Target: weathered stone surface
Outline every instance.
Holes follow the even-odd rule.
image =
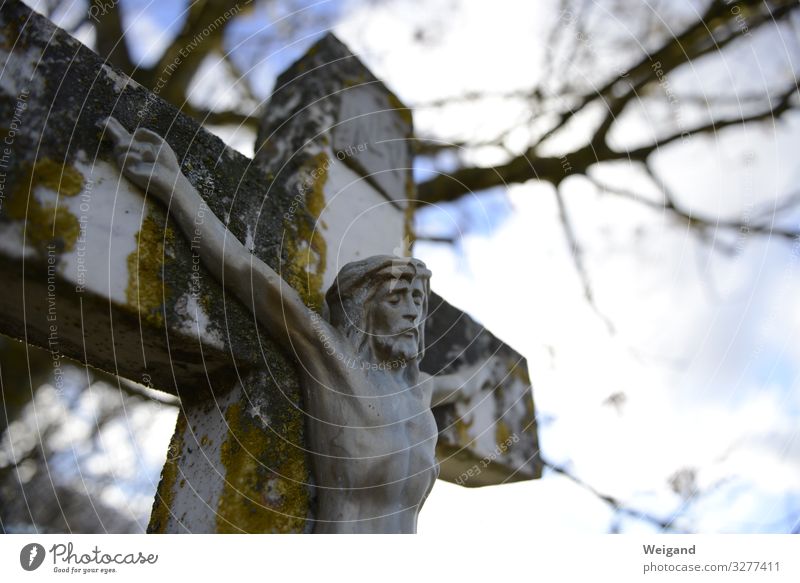
[[[326,35],[304,56],[280,75],[259,129],[254,162],[271,181],[270,195],[275,189],[290,193],[295,202],[289,211],[291,226],[286,227],[302,245],[295,256],[298,262],[289,266],[289,274],[283,276],[316,307],[322,306],[322,295],[333,281],[340,268],[351,261],[382,254],[407,256],[410,251],[410,219],[415,193],[411,172],[411,136],[413,131],[410,112],[345,46],[332,35]],[[373,180],[380,168],[369,162],[375,154],[393,175],[391,192],[387,195],[385,188]],[[359,91],[367,91],[375,98],[368,100],[358,99]],[[386,129],[382,132],[372,131],[377,119]],[[381,158],[390,154],[397,156],[397,163]],[[360,108],[360,115],[352,114],[356,106]],[[344,130],[348,138],[340,138]]]
[[[112,114],[129,127],[149,127],[165,136],[181,158],[182,167],[214,212],[230,218],[229,228],[237,236],[252,241],[253,250],[273,265],[278,265],[282,226],[282,210],[289,203],[276,192],[265,201],[267,184],[247,160],[176,110],[107,65],[94,53],[19,2],[5,2],[0,10],[0,61],[4,66],[0,82],[0,134],[5,178],[0,223],[0,276],[10,286],[0,299],[6,333],[46,346],[55,325],[59,351],[82,361],[91,356],[92,365],[176,394],[183,383],[196,392],[206,384],[206,374],[229,367],[232,356],[245,365],[261,360],[252,316],[236,302],[218,301],[225,296],[220,286],[201,272],[194,278],[192,250],[176,238],[163,210],[144,199],[140,190],[120,178],[107,143],[102,143],[98,121]],[[249,230],[260,215],[260,229],[256,235]]]
[[[178,154],[182,169],[215,214],[227,218],[230,231],[275,269],[291,262],[292,234],[284,233],[284,213],[288,211],[293,197],[278,188],[267,195],[270,181],[245,158],[154,95],[104,64],[99,57],[21,3],[7,2],[0,8],[0,171],[4,179],[0,209],[0,278],[7,284],[6,293],[0,294],[1,332],[182,397],[184,419],[197,419],[197,410],[233,399],[242,413],[226,415],[225,435],[205,461],[211,467],[236,468],[239,484],[215,493],[214,474],[178,467],[174,484],[167,463],[156,502],[195,508],[201,497],[209,497],[210,517],[259,514],[258,532],[303,531],[312,493],[303,446],[303,415],[297,406],[300,394],[294,367],[271,342],[268,332],[257,333],[252,314],[224,291],[205,271],[160,205],[146,201],[141,191],[120,176],[98,123],[112,114],[130,130],[141,125],[162,134]],[[186,523],[159,521],[157,511],[150,529],[176,531],[215,532],[230,528],[230,520],[209,519],[207,512],[185,515]],[[252,494],[264,485],[241,477],[241,468],[273,468],[272,487],[284,493],[269,506]],[[269,418],[249,415],[248,398],[269,399]],[[191,485],[202,495],[180,498],[183,471],[195,481]],[[173,459],[195,452],[188,438],[171,450]],[[247,448],[223,448],[240,434],[250,436]],[[237,378],[244,377],[246,395]],[[257,527],[249,521],[241,529]]]
[[[407,200],[409,188],[408,182],[411,163],[410,143],[411,129],[406,121],[410,114],[396,108],[399,102],[374,81],[362,81],[341,93],[339,119],[333,133],[335,151],[348,153],[345,160],[354,170],[369,181],[385,196],[400,208],[405,208],[412,202]]]
[[[290,384],[295,371],[280,369],[285,365],[276,354],[272,353],[270,367],[245,373],[232,390],[217,399],[192,402],[183,406],[171,441],[148,528],[150,533],[255,533],[310,532],[313,526],[312,490],[309,484],[305,458],[297,446],[304,441],[304,417],[296,413],[301,407],[299,384]],[[266,391],[262,388],[273,386],[275,377],[280,371],[287,380],[281,383],[283,391]],[[282,401],[290,402],[293,409],[287,409]]]
[[[469,400],[435,408],[434,412],[440,432],[436,450],[441,466],[440,478],[470,487],[541,478],[541,463],[533,398],[526,360],[512,348],[498,339],[486,329],[463,312],[452,306],[435,293],[430,293],[429,314],[426,324],[426,353],[419,369],[433,375],[451,372],[463,366],[486,361],[494,357],[502,360],[506,368],[505,379],[490,392],[484,391]]]

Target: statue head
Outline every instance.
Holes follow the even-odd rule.
[[[380,255],[346,264],[340,271],[326,295],[326,301],[330,323],[343,332],[361,354],[367,348],[375,359],[383,361],[421,359],[424,353],[424,324],[428,308],[429,281],[431,273],[419,259]]]

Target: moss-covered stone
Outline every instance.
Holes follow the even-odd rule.
[[[158,486],[148,527],[148,533],[166,533],[171,513],[172,502],[176,491],[175,487],[179,473],[179,458],[184,449],[183,441],[188,422],[184,414],[180,412],[177,419],[175,430],[168,449],[165,463],[162,469],[160,482]]]
[[[64,204],[59,204],[59,196],[72,197],[81,192],[84,184],[84,177],[80,172],[70,166],[60,164],[49,158],[42,158],[32,163],[25,163],[24,168],[13,186],[5,208],[6,217],[13,220],[25,222],[25,240],[41,253],[45,252],[47,246],[55,243],[59,251],[68,251],[74,248],[80,230],[78,218],[73,215]],[[35,192],[40,186],[56,194],[54,202],[43,202],[36,197]]]
[[[175,235],[172,228],[164,226],[151,215],[147,215],[143,221],[137,237],[137,249],[128,256],[127,262],[129,279],[126,293],[128,304],[150,322],[159,327],[163,326],[163,306],[166,300],[171,294],[170,288],[163,280],[164,265],[169,260],[164,249],[167,244],[174,243]]]
[[[228,437],[221,449],[221,459],[226,479],[217,509],[217,533],[255,533],[304,532],[309,507],[308,476],[303,454],[293,444],[301,443],[303,433],[302,418],[299,414],[286,419],[277,427],[265,427],[262,420],[247,413],[241,403],[235,403],[227,409],[225,416],[228,428]]]
[[[293,235],[286,238],[287,254],[289,261],[287,282],[298,291],[305,304],[318,312],[322,311],[324,299],[322,284],[326,267],[327,253],[326,242],[316,223],[325,206],[325,197],[324,188],[328,177],[329,161],[327,154],[321,152],[315,156],[310,157],[300,170],[302,176],[304,207],[288,218],[295,224],[287,231]]]

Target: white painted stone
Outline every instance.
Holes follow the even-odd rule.
[[[327,243],[326,268],[323,277],[323,289],[330,287],[340,269],[349,262],[373,255],[403,255],[405,231],[404,214],[373,186],[334,156],[332,151],[327,150],[330,163],[324,189],[325,207],[315,226],[315,236],[321,235]]]
[[[125,87],[129,86],[136,87],[142,87],[137,82],[127,76],[121,75],[115,71],[112,67],[105,63],[102,68],[107,77],[113,81],[113,88],[116,93],[119,93],[123,91]]]
[[[176,313],[182,317],[177,330],[187,335],[195,337],[205,344],[221,350],[225,349],[225,342],[219,332],[211,327],[211,320],[198,300],[198,295],[191,293],[186,293],[176,300],[175,307]]]
[[[21,222],[7,224],[3,229],[3,234],[0,238],[0,252],[7,257],[18,258],[32,258],[37,256],[36,250],[29,246],[24,247],[20,244],[23,240],[23,233],[25,225]]]
[[[411,162],[406,139],[407,125],[390,103],[384,86],[373,83],[348,88],[342,92],[339,119],[332,132],[334,149],[343,160],[372,182],[387,199],[393,201],[401,208],[407,207],[406,182]]]
[[[7,95],[18,95],[24,91],[28,91],[31,95],[35,95],[42,90],[42,85],[44,81],[40,75],[35,75],[37,56],[35,52],[16,50],[10,52],[0,49],[0,86]],[[0,35],[0,42],[6,41]]]
[[[221,449],[228,437],[228,427],[222,420],[228,407],[240,401],[242,397],[241,387],[238,385],[222,397],[214,401],[212,414],[207,414],[205,406],[185,406],[186,426],[182,436],[184,446],[181,451],[168,450],[168,454],[177,457],[178,469],[173,491],[169,522],[173,525],[167,532],[195,532],[210,533],[216,531],[217,505],[224,487],[226,472],[221,461]],[[177,495],[180,490],[186,490],[185,495]]]
[[[85,290],[107,297],[113,302],[123,305],[127,303],[126,291],[129,284],[128,257],[137,250],[137,235],[148,210],[142,192],[127,180],[121,177],[117,168],[109,163],[97,160],[90,164],[81,160],[80,155],[74,166],[84,177],[85,183],[81,193],[72,197],[58,197],[58,204],[64,207],[79,220],[82,230],[73,250],[63,253],[60,265],[60,275],[78,286],[82,284]],[[57,194],[40,187],[34,192],[40,200],[48,199],[54,204]]]
[[[59,264],[59,275],[71,283],[121,304],[126,304],[126,290],[129,279],[126,258],[137,249],[137,236],[140,226],[140,218],[146,210],[144,198],[140,190],[121,177],[118,170],[110,164],[97,160],[92,166],[78,159],[73,166],[85,178],[82,192],[74,196],[59,196],[57,192],[39,184],[33,188],[32,195],[36,200],[49,208],[57,205],[76,218],[81,226],[81,232],[73,250],[62,252]],[[34,257],[37,253],[32,247],[23,245],[24,223],[20,221],[3,226],[3,236],[0,240],[0,250],[9,257]]]

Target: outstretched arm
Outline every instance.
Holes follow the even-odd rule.
[[[430,382],[432,388],[431,407],[469,399],[484,389],[489,390],[494,389],[496,385],[502,381],[504,370],[502,362],[494,356],[489,359],[462,367],[453,373],[431,376],[427,375],[426,382]]]
[[[174,151],[158,134],[143,128],[138,129],[131,135],[114,117],[106,119],[105,128],[114,142],[117,161],[125,176],[164,203],[212,275],[253,311],[257,319],[286,348],[293,351],[314,340],[309,311],[295,291],[269,266],[249,252],[211,211],[197,191],[181,171]]]

